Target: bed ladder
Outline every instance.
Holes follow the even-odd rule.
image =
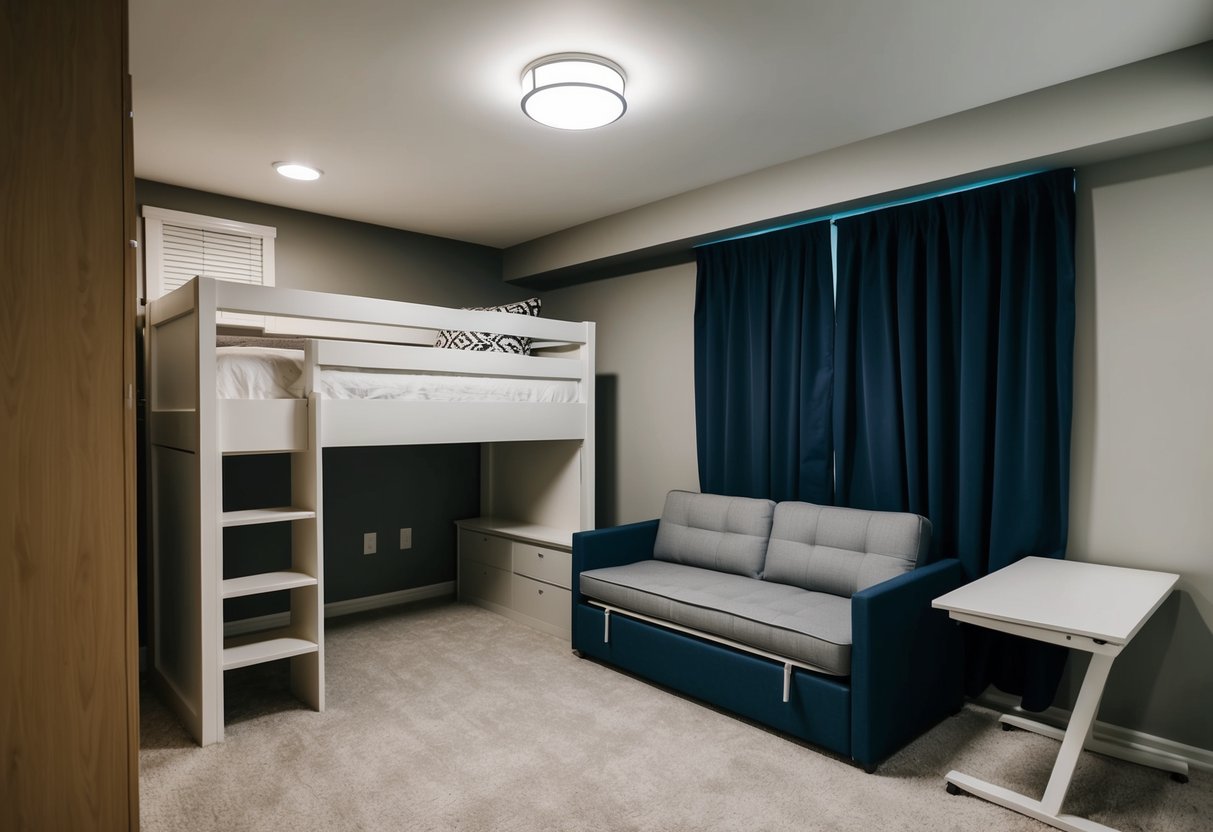
[[[204,616],[222,631],[225,599],[287,591],[290,597],[289,622],[283,627],[223,638],[219,663],[204,724],[202,745],[223,739],[224,697],[223,674],[229,670],[281,659],[290,659],[290,683],[293,694],[317,711],[325,710],[323,583],[322,450],[319,445],[319,411],[313,395],[308,404],[308,444],[303,450],[265,452],[286,454],[290,458],[291,480],[291,506],[220,512],[216,554],[218,561],[216,573],[220,581],[217,608]],[[233,527],[288,522],[291,527],[291,564],[289,569],[223,579],[225,564],[229,573],[240,571],[238,564],[223,563],[223,530]],[[218,465],[219,478],[222,482],[222,465]]]

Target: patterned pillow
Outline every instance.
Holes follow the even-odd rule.
[[[512,335],[483,332],[452,330],[442,330],[433,345],[438,348],[511,353],[526,355],[530,354],[531,338]],[[496,311],[535,316],[540,315],[541,301],[538,297],[522,301],[490,307],[479,307],[467,308],[473,311]]]

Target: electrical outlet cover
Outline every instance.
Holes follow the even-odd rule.
[[[377,549],[377,533],[373,532],[369,532],[364,534],[363,554],[374,554]]]
[[[400,550],[412,549],[412,528],[402,528],[400,531]]]

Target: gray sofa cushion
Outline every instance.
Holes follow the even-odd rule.
[[[626,565],[587,571],[580,574],[580,592],[613,606],[704,632],[814,666],[832,675],[850,675],[851,635],[850,599],[715,571],[655,560],[648,560]]]
[[[660,560],[753,577],[760,577],[763,569],[775,504],[769,500],[696,493],[672,490],[667,496],[654,547],[654,557]]]
[[[856,592],[913,569],[929,549],[931,525],[927,519],[914,514],[870,511],[782,501],[775,509],[771,539],[762,579],[849,598]]]

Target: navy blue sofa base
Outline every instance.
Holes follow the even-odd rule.
[[[576,606],[577,628],[584,633],[598,633],[598,639],[587,636],[574,646],[584,655],[598,659],[669,688],[835,752],[845,757],[850,757],[850,687],[830,677],[793,669],[789,703],[782,701],[784,667],[780,663],[615,613],[611,615],[609,644],[602,641],[604,610],[584,603]]]
[[[852,598],[852,675],[840,677],[793,668],[789,703],[782,701],[784,664],[619,613],[611,613],[609,642],[603,642],[605,612],[580,593],[580,576],[583,571],[651,559],[658,521],[648,521],[615,528],[577,533],[573,539],[572,647],[581,653],[846,757],[869,771],[894,752],[961,707],[963,700],[961,646],[958,629],[943,611],[931,609],[930,601],[964,583],[960,562],[950,559],[923,566],[860,592]]]

